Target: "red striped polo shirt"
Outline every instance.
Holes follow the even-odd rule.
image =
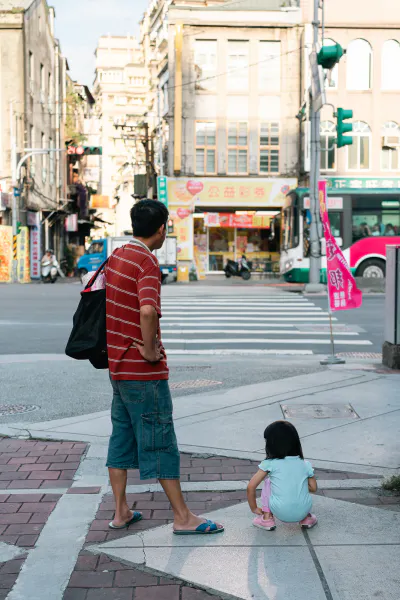
[[[161,319],[161,278],[158,260],[143,243],[133,238],[129,243],[113,252],[106,266],[106,288],[107,310],[106,318],[107,332],[107,341],[110,375],[113,380],[153,380],[168,379],[169,374],[166,359],[156,363],[150,363],[144,359],[136,348],[131,344],[142,341],[142,336],[140,324],[140,307],[150,305],[154,307]],[[160,340],[160,328],[158,334]]]

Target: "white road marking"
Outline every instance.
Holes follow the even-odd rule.
[[[277,349],[213,349],[205,350],[171,349],[167,351],[169,355],[225,355],[225,356],[230,355],[313,355],[313,350]]]
[[[298,316],[309,314],[328,315],[328,312],[323,312],[319,308],[317,312],[313,309],[309,309],[305,310],[299,310],[294,312],[286,311],[267,311],[259,312],[252,310],[251,313],[253,315],[263,315],[267,314],[273,316]],[[191,311],[185,313],[191,316],[196,316],[200,315],[207,316],[219,316],[222,312],[215,312]],[[242,316],[246,311],[246,306],[242,311],[238,311],[234,312],[228,309],[227,310],[231,316]],[[163,315],[180,315],[183,313],[180,311],[162,311]],[[226,314],[224,310],[222,314]]]
[[[282,339],[266,338],[262,339],[252,338],[239,338],[207,339],[177,339],[163,338],[163,343],[166,347],[169,344],[219,344],[235,343],[264,344],[306,344],[327,345],[331,344],[330,339],[323,340],[317,339]],[[356,345],[361,346],[372,345],[372,342],[368,340],[335,340],[335,344],[346,345]]]
[[[268,329],[268,330],[247,331],[242,329],[229,329],[228,331],[225,329],[180,329],[174,330],[168,329],[168,335],[195,334],[212,334],[216,333],[242,334],[253,334],[257,335],[264,334],[299,335],[329,335],[329,331],[301,331],[293,330],[289,331]],[[334,335],[351,336],[357,336],[360,334],[353,332],[334,331]]]
[[[243,322],[243,323],[252,321],[257,323],[261,322],[272,321],[276,323],[287,321],[294,323],[302,321],[311,322],[329,321],[329,316],[320,316],[321,312],[318,317],[310,316],[304,316],[295,318],[291,317],[282,317],[278,318],[270,317],[237,317],[233,318],[233,316],[225,317],[218,316],[218,321],[229,321],[234,323]],[[206,321],[210,321],[210,317],[199,317],[194,320],[193,317],[184,317],[181,316],[177,317],[165,317],[161,320],[163,324],[169,321],[181,321],[179,322],[188,321],[195,322]],[[333,316],[332,321],[338,321]]]

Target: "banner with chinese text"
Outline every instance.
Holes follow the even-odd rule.
[[[41,279],[41,250],[40,227],[32,227],[30,230],[30,269],[31,279]]]
[[[327,206],[327,181],[318,181],[318,187],[320,211],[326,244],[327,277],[330,308],[331,311],[346,310],[357,308],[361,306],[362,302],[362,292],[357,288],[355,280],[351,273],[346,261],[341,250],[338,245],[336,240],[331,231]]]
[[[241,215],[237,215],[233,213],[205,213],[205,225],[209,227],[217,226],[221,227],[242,228],[268,228],[270,225],[271,217],[267,215],[256,215],[249,214]]]
[[[12,226],[0,226],[0,282],[10,282],[12,273]]]
[[[30,271],[29,248],[29,232],[28,227],[21,227],[20,232],[17,237],[18,278],[19,283],[26,283],[30,282]]]

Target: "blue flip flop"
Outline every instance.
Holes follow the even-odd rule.
[[[123,525],[119,526],[115,526],[112,521],[109,524],[109,528],[115,530],[120,530],[128,528],[130,525],[142,520],[142,515],[140,512],[134,511],[132,517],[128,522]]]
[[[224,531],[224,527],[218,528],[217,524],[211,520],[207,520],[207,521],[201,524],[194,530],[175,530],[172,532],[176,535],[206,535],[220,533]]]

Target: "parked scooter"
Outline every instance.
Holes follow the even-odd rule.
[[[41,261],[41,278],[43,283],[53,283],[57,280],[58,276],[65,277],[56,258],[52,250],[47,250]]]
[[[243,255],[241,259],[237,262],[230,259],[227,260],[227,263],[224,269],[225,275],[228,279],[232,276],[242,277],[244,281],[245,280],[249,280],[251,277],[251,263],[247,261],[246,257]]]

